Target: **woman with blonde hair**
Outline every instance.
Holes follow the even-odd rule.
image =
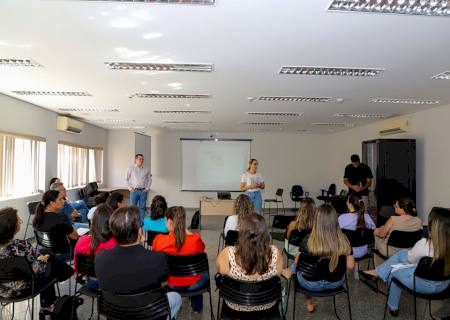
[[[346,265],[347,269],[354,269],[355,262],[348,239],[342,232],[339,226],[336,211],[331,205],[325,204],[317,208],[314,218],[312,230],[310,235],[305,237],[300,246],[298,255],[291,266],[290,271],[286,270],[286,276],[289,277],[292,273],[296,272],[296,266],[303,254],[310,256],[314,262],[309,259],[308,264],[312,263],[311,267],[320,270],[326,262],[325,268],[329,270],[329,278],[318,281],[311,279],[301,271],[297,272],[297,280],[301,286],[311,291],[322,291],[336,288],[342,285],[345,280],[344,275],[341,279],[336,279],[339,273],[338,266],[339,261],[346,256]],[[309,312],[314,312],[316,303],[311,296],[306,295],[306,307]]]
[[[250,159],[248,167],[246,172],[242,175],[241,179],[240,190],[245,192],[245,193],[253,202],[255,204],[256,212],[262,214],[262,201],[261,190],[265,189],[265,183],[263,178],[261,174],[257,171],[259,163],[256,159]]]
[[[289,254],[294,256],[297,254],[299,247],[289,244],[288,240],[291,234],[294,230],[298,230],[299,232],[306,231],[311,231],[312,229],[314,218],[314,213],[316,209],[315,203],[314,199],[308,197],[301,200],[300,205],[299,211],[297,213],[295,220],[291,222],[288,226],[286,233],[285,240],[285,248]]]
[[[234,206],[234,214],[227,217],[224,229],[224,235],[226,236],[228,232],[232,230],[234,231],[238,231],[240,222],[242,219],[242,217],[252,214],[256,212],[255,206],[251,199],[245,194],[241,194],[236,198]]]

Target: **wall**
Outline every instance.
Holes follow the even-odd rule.
[[[415,138],[417,146],[416,152],[417,206],[419,215],[425,223],[428,214],[433,206],[439,206],[450,207],[450,172],[448,168],[450,156],[450,128],[448,124],[450,117],[450,105],[436,108],[408,115],[412,122],[412,131],[407,133],[386,136],[382,138]],[[377,124],[373,124],[356,128],[334,135],[331,139],[331,149],[334,159],[328,168],[328,174],[334,181],[338,181],[342,186],[343,167],[349,163],[350,154],[362,152],[362,141],[379,138]]]
[[[0,123],[0,131],[38,136],[46,138],[46,182],[52,177],[57,176],[57,145],[60,140],[76,143],[83,145],[106,148],[108,136],[107,130],[86,124],[83,134],[79,135],[62,132],[56,130],[56,120],[57,114],[39,107],[35,105],[0,94],[0,108],[1,112]],[[11,206],[17,208],[24,223],[18,237],[22,237],[28,217],[28,210],[25,202],[34,201],[40,197],[38,196],[29,197],[9,200],[0,202],[0,207]],[[72,198],[76,197],[76,192],[71,191],[68,195]],[[104,162],[104,172],[107,172],[107,166]],[[30,230],[27,234],[30,235]]]
[[[106,171],[106,185],[109,187],[125,187],[125,174],[128,167],[134,163],[135,139],[135,135],[133,132],[125,131],[110,130],[108,134],[108,141],[106,153],[106,159],[108,166],[108,170]]]

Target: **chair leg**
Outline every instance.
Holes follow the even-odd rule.
[[[417,303],[416,299],[417,301],[415,294],[414,295],[414,320],[417,320],[417,311],[416,306],[417,308]]]
[[[94,312],[94,304],[95,298],[92,297],[91,312],[89,319],[89,320],[92,319]]]
[[[276,201],[276,215],[280,214],[279,213],[278,201],[277,203]]]
[[[349,314],[350,320],[352,320],[351,304],[350,302],[349,291],[348,286],[347,288],[347,293],[346,291],[348,306],[349,310]]]
[[[431,300],[428,300],[428,303],[429,315],[431,319],[435,320],[435,319],[432,314],[431,305]]]
[[[11,320],[14,320],[15,307],[15,303],[13,301],[12,306],[12,315]]]
[[[293,302],[293,315],[292,319],[295,320],[296,312],[296,292],[297,294],[295,287],[295,283],[294,286],[294,291],[293,295],[294,293]]]
[[[283,215],[286,215],[284,203],[283,197],[281,200],[283,211]]]
[[[389,284],[387,292],[385,305],[384,312],[383,320],[385,320],[386,316],[387,307],[389,292],[390,292],[391,282],[389,282]]]
[[[217,312],[218,320],[222,319],[221,318],[220,305],[221,299],[219,295],[217,307]]]
[[[56,284],[58,295],[58,297],[61,297],[59,285],[58,281]]]
[[[333,299],[334,311],[337,319],[340,320],[340,318],[337,312],[336,303],[336,295],[333,295]]]
[[[34,319],[34,298],[32,298],[32,302],[31,313],[31,319]]]
[[[30,214],[28,217],[28,218],[26,227],[24,235],[24,239],[22,240],[26,240],[26,237],[29,224],[31,216]]]
[[[209,295],[210,308],[211,318],[213,320],[215,319],[213,310],[212,299],[211,292],[210,290],[208,291]]]

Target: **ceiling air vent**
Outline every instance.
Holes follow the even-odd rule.
[[[152,112],[159,114],[211,114],[211,111],[201,110],[155,110]]]
[[[9,66],[16,67],[14,66],[23,67],[42,67],[42,65],[31,59],[14,59],[0,58],[0,66]]]
[[[161,63],[142,63],[120,62],[104,62],[108,67],[113,70],[126,70],[161,71],[169,71],[192,72],[213,72],[213,64],[191,64],[173,63],[169,64]]]
[[[91,96],[91,94],[87,92],[61,91],[24,91],[20,90],[22,91],[11,91],[14,93],[20,95],[36,95],[55,96]]]
[[[317,123],[312,123],[313,126],[331,127],[352,127],[355,125],[351,123],[344,123],[326,122],[319,122]]]
[[[282,66],[279,72],[280,74],[293,75],[299,75],[322,76],[338,76],[361,77],[371,77],[376,76],[380,73],[386,69],[379,68],[362,68],[340,67],[331,67],[309,66]]]
[[[116,108],[100,108],[90,107],[86,108],[70,107],[62,107],[57,109],[60,111],[65,112],[76,112],[91,113],[95,113],[114,112],[118,112],[120,111]]]
[[[143,93],[135,93],[130,96],[130,98],[155,98],[170,99],[174,98],[185,99],[209,98],[212,96],[205,94],[163,94],[149,93],[151,94]]]
[[[298,117],[303,115],[303,113],[293,112],[249,112],[245,113],[248,115],[259,116],[276,116],[285,117],[285,116],[289,117],[291,116]]]
[[[377,103],[398,104],[402,104],[423,105],[431,105],[438,104],[441,102],[437,100],[425,100],[405,99],[400,99],[380,98],[376,98],[369,101],[369,102],[373,103]]]
[[[238,123],[242,125],[255,126],[283,126],[289,124],[286,122],[240,122]]]
[[[271,101],[292,102],[306,102],[319,103],[323,103],[331,101],[333,99],[330,97],[310,97],[290,96],[261,96],[256,99],[259,101]],[[255,100],[250,100],[253,101]]]
[[[438,80],[450,80],[450,71],[445,71],[432,77],[431,79]]]

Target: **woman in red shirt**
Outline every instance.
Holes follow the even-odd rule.
[[[153,242],[152,250],[161,252],[172,255],[192,255],[205,252],[205,245],[201,239],[199,234],[193,233],[186,229],[186,216],[185,209],[180,205],[175,207],[171,207],[166,210],[166,226],[169,231],[168,235],[161,234],[156,237]],[[168,285],[173,291],[184,292],[195,290],[201,287],[209,278],[209,272],[202,275],[185,277],[179,277],[169,276]],[[191,306],[194,312],[200,312],[203,307],[203,295],[191,297]]]
[[[109,220],[114,210],[107,204],[100,204],[95,211],[93,216],[90,234],[80,237],[75,247],[74,256],[78,254],[91,255],[97,255],[100,251],[114,248],[117,244],[117,243],[113,236],[109,226]],[[88,277],[87,282],[88,286],[94,289],[99,289],[97,279]],[[76,258],[74,261],[74,268],[76,271]]]

